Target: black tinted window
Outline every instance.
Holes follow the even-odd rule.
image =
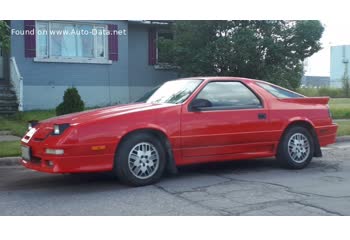
[[[258,85],[267,91],[271,94],[278,98],[299,98],[303,97],[302,95],[277,87],[269,84],[258,82],[257,85]]]
[[[218,107],[224,107],[245,108],[260,107],[261,103],[255,94],[243,84],[240,82],[211,82],[206,85],[198,95],[196,99],[205,99],[211,102],[213,108]]]

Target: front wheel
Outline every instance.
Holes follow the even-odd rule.
[[[120,180],[127,184],[134,186],[139,186],[148,185],[154,183],[160,179],[164,171],[166,154],[162,145],[158,139],[148,134],[141,133],[130,136],[120,144],[115,158],[114,167],[114,171]]]
[[[302,127],[297,126],[289,129],[285,133],[282,138],[277,151],[277,158],[282,164],[284,166],[291,169],[301,169],[306,167],[311,161],[314,154],[314,142],[312,137],[309,131]]]

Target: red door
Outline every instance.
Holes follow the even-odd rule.
[[[188,105],[184,105],[182,110],[181,125],[181,132],[182,154],[184,163],[190,163],[221,160],[226,160],[259,156],[263,157],[272,155],[274,145],[269,134],[270,127],[268,113],[261,98],[254,93],[245,85],[241,82],[237,81],[212,81],[207,83],[195,98]],[[201,99],[208,100],[210,105],[196,109],[191,109],[191,105],[195,99]]]

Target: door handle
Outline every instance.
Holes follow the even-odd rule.
[[[265,120],[267,118],[266,113],[258,113],[258,119],[263,120]]]

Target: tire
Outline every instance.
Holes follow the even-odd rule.
[[[279,162],[285,167],[291,169],[302,169],[306,167],[311,161],[315,150],[314,141],[309,131],[303,127],[295,126],[287,129],[282,138],[278,148],[276,157]]]
[[[166,154],[164,148],[158,139],[149,134],[141,133],[137,133],[130,136],[126,139],[122,141],[115,156],[114,164],[114,168],[113,170],[117,177],[124,183],[133,186],[142,186],[152,184],[158,181],[163,174],[166,163]]]

